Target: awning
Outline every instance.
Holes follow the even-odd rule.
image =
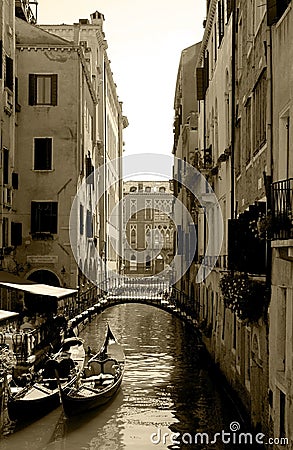
[[[27,284],[32,285],[30,284],[35,284],[34,282],[26,279],[5,271],[1,270],[0,271],[0,283],[2,282],[20,284]]]
[[[0,310],[0,322],[3,321],[14,318],[20,314],[13,312],[4,310]]]
[[[0,286],[3,286],[9,288],[31,293],[31,294],[47,296],[52,297],[59,299],[67,297],[77,293],[78,291],[75,289],[71,289],[52,286],[51,285],[32,283],[34,284],[24,284],[5,282],[0,281]]]

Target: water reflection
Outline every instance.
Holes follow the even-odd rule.
[[[150,436],[160,430],[162,434],[176,432],[186,432],[193,433],[203,431],[210,433],[218,432],[231,420],[236,420],[235,413],[225,403],[209,377],[208,373],[199,356],[192,330],[167,313],[148,306],[129,304],[111,308],[92,321],[82,335],[87,345],[96,350],[103,341],[107,321],[109,323],[117,339],[124,347],[126,358],[126,368],[121,390],[111,403],[96,411],[90,412],[84,416],[65,419],[61,407],[39,421],[1,440],[0,445],[1,450],[19,449],[40,450],[123,450],[144,450],[173,448],[190,449],[195,447],[188,445],[173,446],[169,440],[165,443],[161,440],[156,445],[151,443]],[[196,448],[223,448],[219,443],[218,446],[196,446]]]

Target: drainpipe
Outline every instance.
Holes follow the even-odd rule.
[[[272,66],[272,33],[270,25],[267,29],[267,42],[266,46],[267,56],[267,153],[266,157],[267,163],[267,167],[265,177],[266,188],[267,204],[267,208],[268,212],[272,210],[272,206],[271,185],[273,178],[273,86],[272,79],[273,81]],[[267,244],[267,261],[266,280],[267,288],[271,290],[272,254],[271,243],[268,235]]]
[[[234,207],[235,199],[235,177],[234,179],[235,173],[234,174],[235,157],[234,153],[235,151],[235,131],[236,119],[235,115],[236,111],[235,104],[236,88],[235,90],[236,84],[236,66],[235,68],[236,60],[235,54],[236,42],[236,0],[234,0],[232,6],[232,43],[231,41],[232,49],[232,64],[231,75],[232,91],[231,108],[232,112],[231,129],[231,211],[230,216],[231,214],[231,219],[235,219],[235,211]]]

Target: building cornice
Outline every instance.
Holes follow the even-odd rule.
[[[198,63],[197,65],[198,67],[202,65],[203,63],[206,48],[213,28],[213,24],[217,6],[218,0],[211,0],[208,13],[205,29],[202,41],[201,48],[198,59]]]
[[[59,51],[57,50],[70,52],[74,51],[77,52],[79,48],[78,46],[59,45],[39,44],[26,44],[20,43],[22,44],[16,44],[16,48],[21,51],[28,50],[28,51],[35,50],[35,51],[40,50],[49,50]]]
[[[36,45],[26,44],[19,44],[15,47],[20,51],[50,51],[71,52],[75,52],[78,54],[82,67],[89,89],[93,101],[97,106],[98,100],[96,93],[93,88],[90,74],[87,67],[87,64],[84,57],[82,48],[79,46],[53,46],[41,44]]]

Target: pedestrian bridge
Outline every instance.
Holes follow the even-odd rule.
[[[74,327],[79,324],[91,320],[94,315],[98,314],[111,307],[127,303],[138,303],[156,307],[169,313],[194,326],[197,325],[196,315],[194,310],[194,306],[188,298],[173,287],[170,283],[165,280],[157,280],[147,279],[143,281],[140,279],[135,279],[130,279],[128,283],[118,285],[112,282],[103,285],[103,289],[101,289],[101,294],[91,306],[86,309],[69,321],[69,326]]]

